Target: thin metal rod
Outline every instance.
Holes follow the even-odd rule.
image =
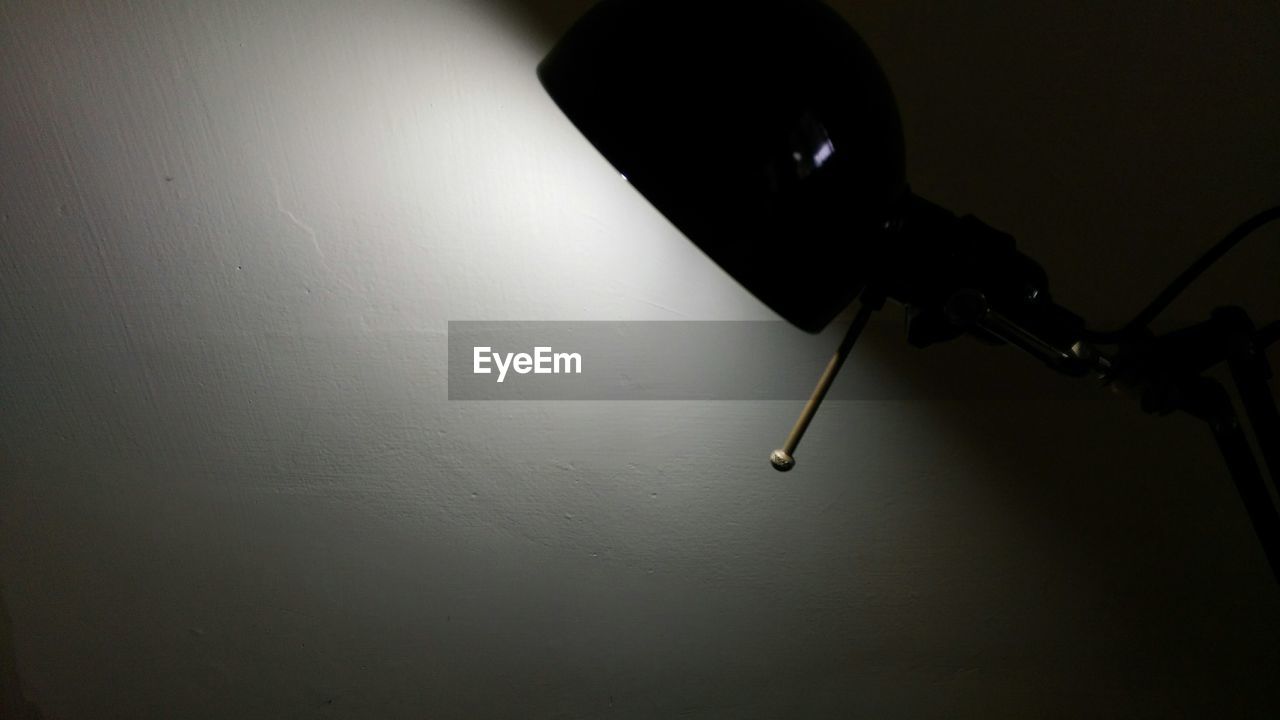
[[[1257,345],[1257,335],[1252,322],[1244,311],[1236,306],[1215,310],[1213,317],[1221,323],[1232,326],[1226,338],[1228,366],[1240,400],[1253,431],[1254,436],[1276,492],[1280,495],[1280,413],[1273,398],[1268,381],[1272,374],[1262,349]]]
[[[1259,467],[1225,390],[1215,380],[1203,379],[1201,383],[1203,403],[1207,412],[1202,417],[1208,422],[1259,540],[1271,569],[1277,580],[1280,580],[1280,514],[1273,503]]]
[[[803,436],[859,336],[867,324],[876,307],[874,303],[863,303],[835,353],[829,361],[818,383],[792,429],[783,448],[773,451],[770,458],[772,466],[779,471],[788,471],[795,466],[794,454]]]

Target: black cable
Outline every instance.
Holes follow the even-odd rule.
[[[1245,221],[1207,251],[1157,295],[1155,299],[1126,325],[1118,330],[1108,331],[1086,331],[1086,339],[1092,342],[1106,344],[1122,341],[1143,333],[1151,322],[1161,313],[1190,285],[1204,272],[1246,237],[1269,222],[1280,219],[1280,205],[1263,211]]]

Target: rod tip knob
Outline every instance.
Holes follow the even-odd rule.
[[[791,470],[795,465],[795,461],[792,455],[781,448],[772,452],[770,456],[770,462],[775,469],[781,472],[785,472]]]

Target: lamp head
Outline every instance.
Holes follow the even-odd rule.
[[[868,47],[836,13],[815,0],[772,0],[744,3],[721,0],[604,0],[581,18],[538,66],[538,74],[547,91],[583,134],[660,212],[733,277],[785,319],[812,333],[821,330],[860,293],[885,250],[908,198],[900,121],[888,83]]]

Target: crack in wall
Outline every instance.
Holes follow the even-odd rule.
[[[271,184],[276,211],[287,219],[296,227],[305,233],[322,267],[338,286],[355,295],[361,294],[359,290],[350,284],[330,265],[329,260],[319,240],[319,235],[317,231],[294,212],[285,206],[278,179],[273,172],[268,171],[268,178]]]

